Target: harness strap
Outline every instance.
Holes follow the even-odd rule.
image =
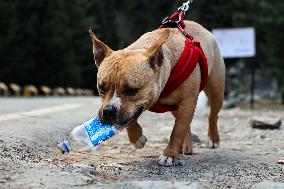
[[[201,92],[204,88],[206,84],[208,76],[208,66],[206,57],[200,45],[200,43],[186,38],[185,42],[185,46],[180,58],[179,59],[177,64],[176,64],[172,70],[168,80],[163,91],[162,92],[159,98],[160,99],[169,95],[179,86],[185,81],[194,70],[197,65],[197,63],[199,63],[201,71],[201,77],[200,90]],[[163,113],[168,111],[172,111],[177,109],[177,105],[165,105],[158,102],[152,106],[149,110],[153,112],[159,113]]]

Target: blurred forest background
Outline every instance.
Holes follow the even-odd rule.
[[[177,9],[185,1],[169,0],[160,1],[146,0],[137,1],[129,0],[120,1],[116,0],[58,0],[54,1],[46,0],[0,0],[0,81],[7,82],[15,82],[21,85],[27,84],[57,86],[66,86],[96,88],[96,68],[93,61],[92,46],[88,33],[88,29],[93,28],[97,36],[114,50],[126,47],[137,39],[143,33],[156,29],[163,18]],[[284,0],[273,0],[269,1],[263,0],[216,0],[212,1],[204,0],[197,0],[187,18],[198,22],[210,30],[217,28],[246,27],[255,26],[256,33],[257,57],[249,59],[227,59],[226,64],[228,71],[228,75],[238,83],[243,80],[243,85],[250,86],[249,74],[250,66],[255,66],[257,70],[257,79],[260,91],[267,87],[267,91],[272,91],[271,86],[276,94],[284,91],[284,34]],[[234,85],[233,81],[228,88],[231,89]],[[242,76],[246,73],[247,77]]]

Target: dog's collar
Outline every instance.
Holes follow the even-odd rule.
[[[179,59],[177,63],[172,70],[169,78],[164,89],[161,94],[158,101],[163,98],[169,95],[179,86],[185,81],[194,70],[197,65],[198,62],[200,67],[201,73],[201,77],[200,90],[201,92],[204,88],[208,78],[208,68],[207,59],[201,47],[199,42],[193,41],[187,38],[186,38],[185,42],[185,46],[180,58]],[[165,105],[158,102],[152,106],[149,110],[153,112],[159,113],[163,113],[169,111],[173,111],[177,109],[177,105]]]

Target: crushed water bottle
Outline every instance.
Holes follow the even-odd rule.
[[[72,151],[80,151],[83,149],[97,146],[97,145],[106,140],[107,140],[115,135],[119,132],[120,132],[122,128],[117,125],[111,125],[103,124],[100,120],[99,118],[92,118],[92,119],[74,128],[71,133],[69,139],[64,139],[58,142],[58,146],[62,153],[69,153]]]

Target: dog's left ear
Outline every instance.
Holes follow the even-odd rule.
[[[151,68],[155,70],[163,64],[163,59],[164,57],[163,52],[161,48],[161,46],[165,43],[169,36],[170,32],[168,29],[164,29],[164,30],[161,34],[160,38],[145,52],[145,56],[148,57],[148,61]]]
[[[96,66],[99,67],[103,60],[112,53],[112,50],[105,44],[96,37],[92,30],[89,30],[89,33],[91,38],[93,42],[93,52]]]

